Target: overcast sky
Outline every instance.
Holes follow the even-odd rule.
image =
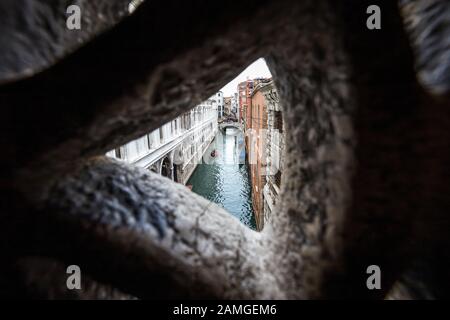
[[[271,74],[268,68],[264,59],[260,58],[253,63],[249,66],[240,74],[234,79],[221,89],[225,97],[226,96],[230,96],[237,92],[237,84],[248,79],[251,79],[259,77],[271,77]]]

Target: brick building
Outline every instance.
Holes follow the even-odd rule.
[[[277,92],[272,79],[258,79],[252,80],[253,88],[249,84],[250,81],[244,82],[246,90],[252,88],[248,105],[243,103],[244,109],[243,113],[245,116],[243,121],[245,133],[245,145],[247,153],[247,162],[250,168],[250,173],[252,188],[252,203],[255,215],[257,229],[261,230],[270,217],[274,207],[278,202],[280,192],[281,178],[284,163],[283,156],[285,142],[282,115]]]
[[[239,83],[237,88],[238,94],[239,119],[244,125],[245,128],[245,124],[248,117],[247,111],[251,100],[250,95],[253,89],[253,81],[251,80],[246,80],[246,81]]]
[[[224,97],[224,116],[230,116],[232,113],[232,96],[228,96],[230,97]]]
[[[264,210],[262,194],[265,183],[266,159],[266,145],[265,137],[267,129],[267,107],[262,88],[268,84],[264,82],[260,82],[255,87],[251,95],[251,101],[248,114],[246,131],[247,151],[249,163],[252,189],[252,202],[258,231],[262,229],[264,220]]]

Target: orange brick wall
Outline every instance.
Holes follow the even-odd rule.
[[[253,132],[256,136],[248,140],[251,144],[249,147],[249,152],[254,151],[256,158],[254,164],[250,164],[250,170],[252,185],[252,199],[256,222],[259,230],[263,224],[262,220],[264,216],[263,199],[263,190],[265,183],[265,165],[266,159],[265,134],[265,129],[267,129],[267,109],[264,95],[258,90],[256,90],[251,97],[251,98],[248,116],[248,122],[253,130]]]

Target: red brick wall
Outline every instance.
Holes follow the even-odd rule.
[[[253,139],[248,140],[252,144],[249,148],[249,150],[255,150],[256,159],[254,160],[254,164],[250,164],[250,170],[252,186],[252,201],[258,228],[263,225],[261,224],[264,215],[263,200],[263,189],[265,182],[265,143],[264,129],[267,129],[267,109],[264,95],[258,90],[251,96],[250,105],[250,112],[249,123],[251,123],[252,132],[256,135]]]

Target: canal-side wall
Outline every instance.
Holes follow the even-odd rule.
[[[107,156],[114,158],[118,160],[144,168],[162,175],[172,180],[182,184],[186,183],[213,139],[218,130],[218,108],[216,100],[212,99],[208,99],[182,115],[138,139],[132,141],[108,152]]]
[[[179,181],[183,184],[186,185],[193,172],[194,172],[198,165],[202,160],[202,158],[205,153],[210,145],[213,141],[218,131],[217,121],[210,132],[208,132],[204,142],[197,145],[196,152],[186,163],[183,168],[182,177],[182,181]]]
[[[265,82],[260,82],[254,89],[251,95],[249,110],[249,116],[246,122],[246,145],[248,157],[248,164],[250,171],[250,175],[252,191],[252,203],[258,231],[263,229],[264,223],[264,212],[263,191],[266,180],[266,167],[266,141],[265,137],[267,126],[267,108],[264,95],[261,90],[262,87],[267,86],[268,80]]]
[[[266,81],[262,81],[257,84],[251,94],[250,106],[247,108],[246,119],[244,122],[245,134],[246,164],[249,169],[252,191],[252,203],[256,222],[258,230],[262,230],[264,226],[272,216],[272,212],[279,198],[281,181],[281,175],[283,170],[284,134],[282,114],[277,92],[272,80],[266,78]]]

